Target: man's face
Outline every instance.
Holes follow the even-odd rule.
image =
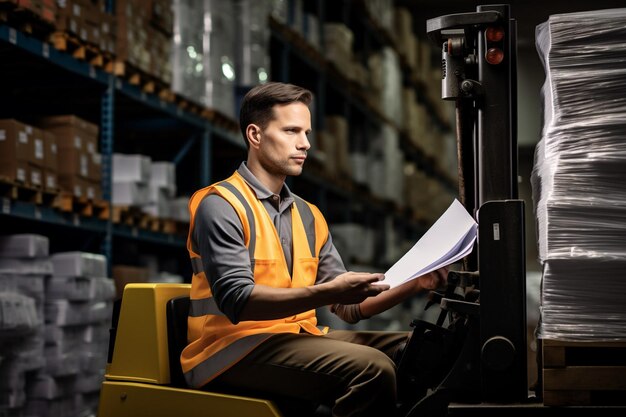
[[[308,150],[310,146],[307,136],[311,131],[311,114],[306,104],[299,102],[285,105],[275,105],[273,109],[274,118],[269,123],[265,129],[261,131],[261,138],[258,153],[258,160],[267,172],[274,175],[289,176],[299,175],[302,171]]]

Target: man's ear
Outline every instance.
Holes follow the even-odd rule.
[[[250,145],[250,147],[254,148],[258,148],[260,146],[261,134],[261,130],[259,126],[255,124],[249,124],[246,130],[246,133],[247,139]]]

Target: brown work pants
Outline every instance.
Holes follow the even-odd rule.
[[[409,333],[402,332],[349,331],[337,330],[322,336],[314,336],[306,334],[278,334],[271,337],[256,348],[242,360],[211,382],[207,388],[246,393],[266,394],[270,398],[295,398],[302,403],[325,404],[332,408],[332,416],[393,416],[395,412],[396,392],[396,368],[392,358],[407,340]]]

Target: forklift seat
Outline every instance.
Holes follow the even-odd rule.
[[[171,299],[167,302],[166,309],[167,331],[170,375],[171,385],[178,388],[186,388],[188,387],[183,374],[180,361],[180,356],[187,343],[187,324],[190,302],[190,296],[179,296]]]
[[[190,303],[190,297],[185,295],[175,297],[169,300],[166,305],[167,334],[168,344],[170,376],[171,385],[176,388],[188,388],[182,370],[180,362],[180,356],[187,343],[187,323]],[[277,397],[269,399],[274,401],[285,416],[330,416],[330,409],[318,404],[309,403],[291,398]],[[261,393],[231,393],[237,395],[252,395],[261,398],[268,396]]]

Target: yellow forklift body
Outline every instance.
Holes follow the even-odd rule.
[[[227,417],[281,417],[280,413],[272,402],[267,400],[215,393],[195,389],[177,388],[171,386],[168,345],[166,305],[170,299],[190,294],[190,284],[149,284],[128,284],[124,289],[111,362],[107,367],[100,393],[98,417],[137,417],[144,416],[157,417],[161,416],[208,417],[214,416]]]
[[[280,413],[272,402],[265,400],[221,394],[198,390],[176,388],[149,384],[129,382],[105,381],[102,386],[100,397],[100,405],[98,417],[281,417]]]
[[[151,284],[128,284],[124,290],[115,340],[115,344],[112,361],[107,368],[105,378],[109,380],[143,382],[157,384],[170,384],[167,331],[166,304],[171,298],[190,294],[190,284]]]

